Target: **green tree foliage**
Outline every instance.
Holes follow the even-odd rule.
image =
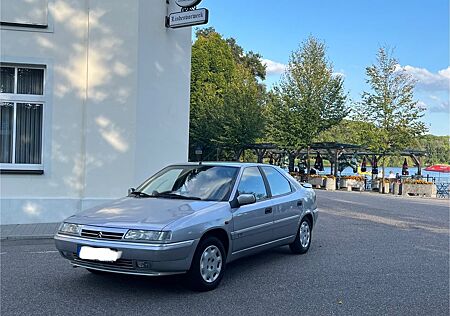
[[[362,97],[362,101],[358,109],[358,114],[364,121],[374,123],[367,126],[365,133],[370,141],[368,146],[372,151],[384,154],[390,152],[397,152],[405,149],[413,144],[416,137],[422,134],[426,131],[425,125],[420,119],[424,114],[424,110],[418,106],[418,102],[414,100],[414,91],[415,82],[407,73],[398,67],[398,62],[387,48],[381,47],[377,54],[377,59],[376,63],[366,68],[367,82],[371,88],[371,92],[363,92]],[[384,170],[384,159],[382,164]]]
[[[239,47],[234,39],[225,39],[211,28],[198,30],[196,40],[192,48],[191,75],[190,150],[190,158],[195,160],[194,149],[200,145],[203,149],[205,159],[215,159],[218,153],[217,148],[222,149],[222,154],[229,159],[238,157],[241,147],[250,143],[254,143],[257,138],[262,136],[264,125],[264,121],[262,113],[265,94],[257,78],[265,78],[265,67],[255,59],[258,55],[251,52],[247,54]]]
[[[320,142],[336,142],[352,144],[363,146],[363,147],[368,145],[368,140],[365,131],[370,128],[373,128],[369,122],[344,119],[340,123],[321,133],[315,138],[315,141]]]
[[[367,148],[372,141],[367,136],[366,130],[376,129],[373,123],[369,122],[348,120],[349,119],[344,119],[341,123],[320,134],[315,140],[318,142],[338,142],[354,144]],[[409,149],[422,150],[426,152],[427,156],[423,158],[422,164],[426,165],[441,164],[450,164],[450,136],[437,136],[428,134],[426,135],[422,135],[415,138]],[[386,166],[401,167],[405,158],[398,155],[392,155],[387,157],[386,158]],[[414,163],[408,158],[407,158],[409,166]]]
[[[269,105],[269,139],[284,149],[290,151],[290,169],[292,169],[296,151],[311,144],[320,133],[339,123],[348,113],[346,102],[347,97],[343,87],[343,78],[333,74],[333,67],[327,59],[325,44],[313,37],[309,37],[305,42],[301,44],[298,50],[292,53],[287,69],[280,82],[271,95]]]
[[[450,164],[450,136],[437,136],[428,134],[422,136],[417,139],[417,149],[426,151],[427,155],[425,158],[425,164],[429,165],[438,164]]]

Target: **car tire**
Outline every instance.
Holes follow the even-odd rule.
[[[306,253],[309,249],[311,243],[312,235],[311,223],[307,217],[303,218],[299,226],[295,239],[289,246],[291,250],[294,254],[302,254]]]
[[[187,274],[187,284],[190,289],[197,291],[209,291],[215,289],[219,284],[224,274],[226,263],[226,254],[225,249],[221,241],[215,237],[211,236],[201,240],[194,254],[190,269]]]

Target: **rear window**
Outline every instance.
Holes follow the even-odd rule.
[[[273,196],[277,196],[287,194],[291,192],[292,191],[291,186],[288,180],[279,172],[272,167],[262,167],[263,171],[267,178],[272,195]]]

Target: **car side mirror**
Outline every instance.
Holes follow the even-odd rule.
[[[256,202],[256,198],[254,194],[242,194],[237,197],[237,201],[239,205],[240,206],[241,206],[254,203]]]
[[[135,188],[129,188],[128,191],[128,195],[129,195],[134,192],[135,192]]]

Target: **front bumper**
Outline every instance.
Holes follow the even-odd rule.
[[[87,268],[103,271],[131,274],[146,275],[165,275],[170,274],[183,273],[189,270],[193,256],[199,240],[190,240],[179,242],[161,244],[155,243],[116,241],[93,239],[75,236],[71,236],[60,234],[56,234],[54,238],[56,246],[62,256],[70,261],[72,265]],[[83,260],[78,257],[78,250],[80,246],[85,246],[107,248],[113,249],[122,252],[121,258],[115,262],[104,262],[92,260]]]

